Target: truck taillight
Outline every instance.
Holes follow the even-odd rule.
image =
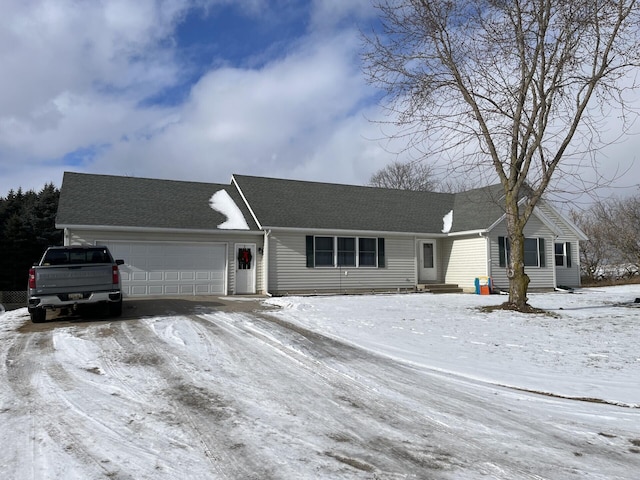
[[[112,268],[112,284],[117,285],[119,282],[119,270],[117,265],[113,265]]]
[[[36,287],[36,272],[34,268],[29,269],[28,285],[30,289],[35,289]]]

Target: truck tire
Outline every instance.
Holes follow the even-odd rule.
[[[46,310],[43,308],[32,308],[28,309],[32,323],[41,323],[45,322],[46,318]]]
[[[122,300],[117,301],[119,302],[115,302],[109,303],[109,312],[110,316],[118,317],[122,315]]]

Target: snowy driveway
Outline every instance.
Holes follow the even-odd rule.
[[[400,479],[636,479],[640,470],[640,410],[631,401],[619,406],[538,395],[496,385],[514,383],[515,371],[503,382],[477,378],[448,337],[461,339],[464,314],[474,323],[474,345],[483,343],[496,350],[495,341],[478,341],[481,322],[488,318],[471,313],[466,303],[487,301],[472,295],[450,296],[446,305],[440,297],[428,295],[269,300],[283,310],[261,309],[257,303],[239,301],[239,308],[222,308],[220,304],[193,305],[186,311],[159,316],[127,315],[121,320],[63,321],[31,326],[25,309],[0,314],[0,479]],[[640,363],[636,330],[616,337],[620,350],[637,355],[619,371],[635,379]],[[603,320],[618,314],[638,325],[640,309],[609,307],[597,311]],[[438,362],[429,360],[429,344],[446,346],[452,357],[449,363],[436,348]],[[526,338],[529,321],[517,319],[502,319]],[[508,354],[531,361],[514,342]],[[567,338],[568,343],[589,335],[583,322],[583,330]],[[468,361],[487,365],[487,350]],[[532,366],[532,382],[539,382],[541,367]],[[632,398],[640,389],[635,384],[622,394]],[[423,314],[436,305],[442,315]],[[567,367],[556,377],[562,379],[574,370]],[[396,320],[378,324],[375,319],[390,316]],[[534,330],[549,318],[531,321]],[[556,331],[567,332],[561,317]],[[490,375],[502,375],[499,364]],[[557,378],[549,372],[543,378]]]

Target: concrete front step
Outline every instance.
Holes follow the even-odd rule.
[[[418,284],[415,289],[419,292],[431,293],[435,294],[448,293],[462,293],[463,289],[456,284],[427,284]]]

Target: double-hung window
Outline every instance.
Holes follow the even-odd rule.
[[[315,249],[314,253],[315,259],[315,265],[320,267],[325,266],[334,266],[334,237],[329,237],[319,236],[314,238]]]
[[[555,243],[554,247],[555,249],[555,266],[566,266],[567,268],[571,268],[571,245],[569,241],[565,243]]]
[[[544,238],[535,237],[531,238],[524,238],[524,265],[530,267],[545,267],[545,255]],[[499,264],[502,268],[508,266],[510,262],[510,254],[511,246],[508,237],[498,237],[499,253]]]
[[[376,267],[377,252],[376,250],[377,244],[377,240],[374,238],[359,238],[358,241],[359,248],[358,249],[358,258],[360,267]]]
[[[384,238],[350,237],[328,236],[306,236],[306,266],[312,268],[317,267],[366,267],[381,268],[385,267],[385,257]]]
[[[347,266],[356,267],[356,239],[352,237],[337,237],[337,266]]]

